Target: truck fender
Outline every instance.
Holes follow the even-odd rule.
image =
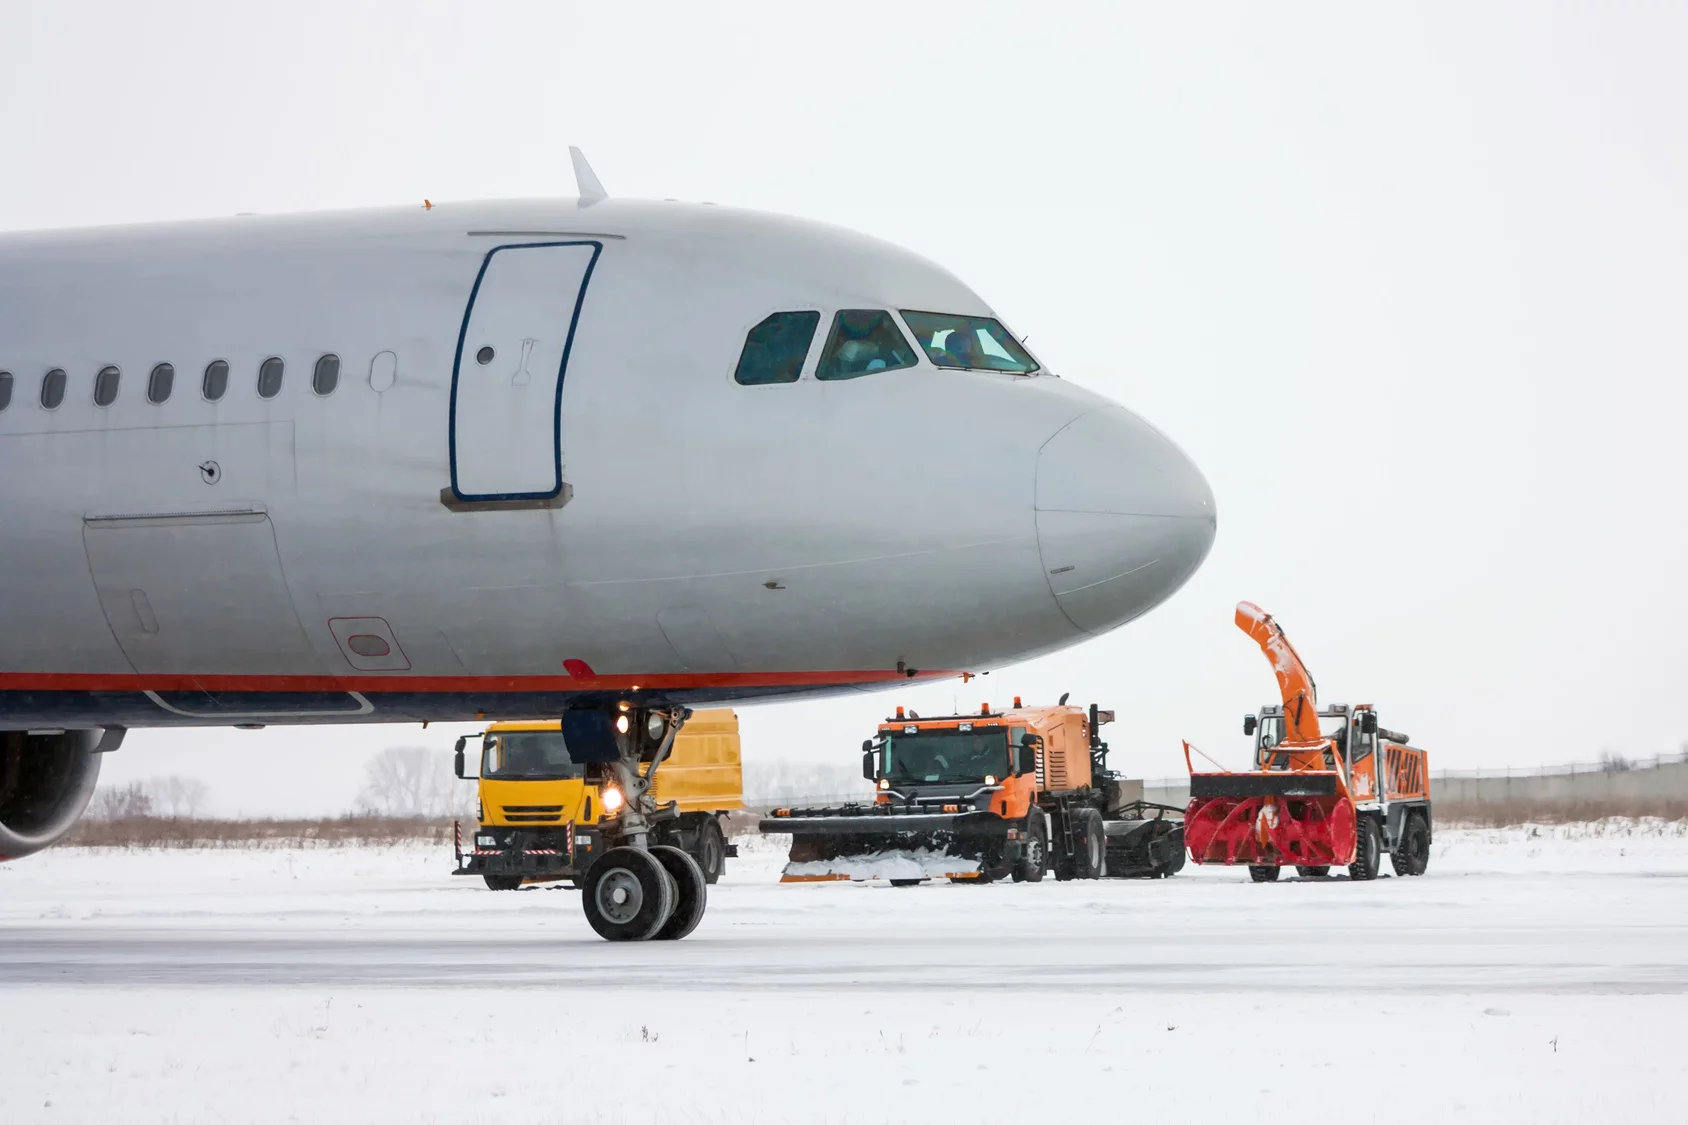
[[[1390,805],[1385,826],[1385,849],[1391,851],[1398,847],[1404,836],[1408,816],[1422,810],[1429,842],[1434,842],[1433,824],[1429,802],[1413,802],[1397,802]]]

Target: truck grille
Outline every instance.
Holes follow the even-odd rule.
[[[562,805],[524,805],[522,806],[503,806],[501,810],[509,823],[544,823],[555,822],[561,819]]]

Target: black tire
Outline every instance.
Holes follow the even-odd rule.
[[[697,831],[696,849],[693,856],[702,872],[706,884],[713,885],[718,881],[724,870],[726,854],[726,846],[723,834],[715,818],[711,816],[702,822]]]
[[[677,885],[659,860],[649,852],[631,847],[623,846],[609,849],[594,862],[587,874],[582,896],[583,910],[590,925],[601,937],[611,941],[639,941],[653,937],[674,912]]]
[[[522,877],[518,875],[489,874],[483,874],[483,879],[488,889],[496,891],[509,891],[518,889],[522,884]]]
[[[1277,865],[1249,865],[1248,870],[1252,881],[1256,883],[1271,882],[1278,880],[1280,869]]]
[[[1381,863],[1381,836],[1375,817],[1363,816],[1357,826],[1357,841],[1355,862],[1348,867],[1350,878],[1356,881],[1370,881],[1377,877]]]
[[[1048,867],[1049,853],[1047,828],[1043,811],[1034,806],[1028,814],[1026,825],[1023,829],[1021,855],[1013,866],[1011,877],[1014,882],[1040,882]]]
[[[1299,876],[1309,878],[1319,878],[1328,877],[1330,870],[1330,865],[1313,865],[1311,866],[1297,866],[1297,872]]]
[[[1106,863],[1106,841],[1105,826],[1100,813],[1095,808],[1083,808],[1078,810],[1075,819],[1075,839],[1074,876],[1081,879],[1099,879],[1104,875]]]
[[[1391,864],[1396,876],[1418,876],[1423,874],[1427,868],[1429,856],[1429,830],[1422,817],[1416,812],[1408,812],[1399,848],[1391,854]]]
[[[708,880],[700,866],[690,854],[676,847],[657,846],[650,849],[651,853],[662,865],[675,884],[676,901],[668,920],[660,926],[654,936],[655,940],[678,940],[690,934],[701,920],[706,910]]]

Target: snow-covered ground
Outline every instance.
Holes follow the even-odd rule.
[[[775,841],[747,841],[698,931],[684,942],[609,945],[592,936],[570,889],[494,893],[448,874],[450,855],[434,848],[113,852],[60,850],[0,867],[0,1122],[1036,1122],[1062,1120],[1440,1122],[1685,1121],[1688,1109],[1688,826],[1610,825],[1440,832],[1426,878],[1249,884],[1245,872],[1190,868],[1168,882],[908,887],[775,883],[784,858]]]

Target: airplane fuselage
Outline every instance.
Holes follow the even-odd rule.
[[[946,271],[888,244],[819,224],[707,206],[565,199],[0,236],[0,371],[11,375],[0,430],[0,726],[13,728],[544,717],[584,699],[639,698],[700,702],[850,690],[998,666],[1101,633],[1165,600],[1199,565],[1213,537],[1213,500],[1199,474],[1167,440],[1125,410],[1061,378],[937,366],[917,338],[912,366],[840,379],[816,378],[840,310],[882,310],[910,337],[905,309],[991,318],[989,306]],[[818,314],[795,381],[745,385],[740,364],[751,330],[783,311]]]

